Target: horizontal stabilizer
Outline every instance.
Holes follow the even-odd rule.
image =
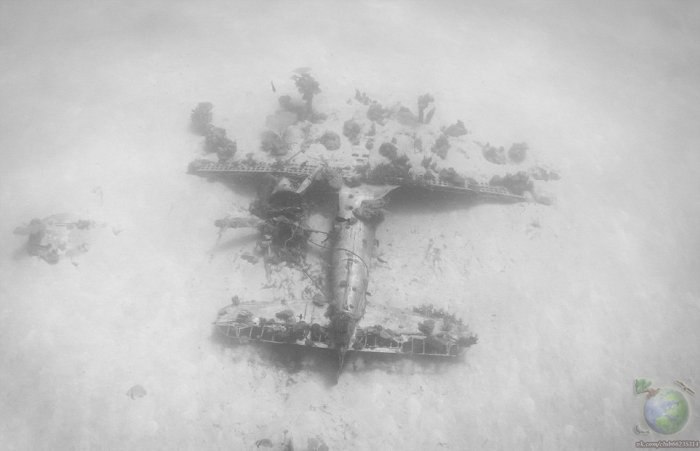
[[[294,345],[310,348],[331,349],[329,337],[329,323],[325,317],[315,315],[316,321],[307,322],[302,318],[297,319],[292,309],[283,310],[277,313],[274,318],[267,319],[250,311],[248,306],[235,307],[231,306],[225,309],[214,323],[218,332],[239,344],[247,344],[260,343]],[[386,327],[376,325],[368,327],[357,327],[349,352],[393,354],[412,356],[457,357],[469,346],[476,342],[476,337],[457,330],[421,333],[417,330],[413,332],[397,332]],[[255,310],[259,315],[263,310],[268,317],[272,306],[268,304]],[[414,327],[419,330],[418,315],[404,313],[403,316],[413,318]]]

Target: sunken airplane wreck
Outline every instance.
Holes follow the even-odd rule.
[[[302,98],[286,95],[279,97],[279,109],[265,121],[268,128],[261,136],[261,149],[273,162],[257,161],[250,152],[245,158],[235,159],[236,142],[227,137],[224,129],[212,125],[212,103],[202,102],[192,112],[191,131],[206,137],[204,151],[218,154],[218,162],[205,158],[190,163],[189,172],[200,176],[236,180],[255,179],[260,187],[258,199],[251,204],[250,217],[228,217],[215,221],[221,231],[230,228],[254,228],[260,231],[256,249],[263,255],[268,281],[273,266],[283,261],[304,273],[315,287],[305,295],[279,301],[241,302],[234,296],[232,304],[221,310],[214,324],[216,332],[236,343],[294,347],[302,351],[336,354],[341,372],[347,353],[405,357],[427,357],[450,360],[462,355],[464,350],[477,342],[477,338],[452,314],[429,305],[399,310],[381,299],[367,300],[372,258],[377,248],[376,229],[383,220],[387,194],[397,189],[430,190],[501,202],[529,201],[524,195],[532,186],[528,176],[521,172],[485,183],[460,176],[452,167],[439,169],[437,163],[445,160],[451,141],[469,133],[462,122],[440,129],[439,135],[430,124],[434,112],[433,97],[428,94],[418,97],[418,115],[401,106],[387,108],[358,90],[354,98],[359,112],[342,125],[343,138],[331,128],[341,128],[313,105],[314,95],[321,92],[318,82],[306,70],[291,76]],[[321,205],[313,197],[324,192],[336,212],[323,231],[310,228],[310,205]],[[317,247],[322,257],[316,277],[309,273],[310,266],[306,261],[308,245]],[[424,158],[421,164],[425,170],[414,171],[405,152],[401,155],[398,150],[408,135],[412,157]],[[355,159],[328,162],[326,156],[339,157],[343,145]],[[504,150],[485,145],[484,156],[492,161],[491,152],[500,158]],[[426,152],[420,133],[428,141],[437,137],[432,148]],[[523,159],[525,148],[516,146],[521,152],[508,157],[514,161]],[[323,150],[315,159],[310,155],[314,148]],[[292,161],[301,155],[303,162],[296,164]],[[371,164],[371,155],[382,163]]]
[[[508,202],[524,201],[525,197],[511,193],[506,188],[477,183],[460,185],[439,181],[416,178],[386,177],[373,178],[371,173],[362,175],[349,168],[331,168],[324,166],[273,164],[249,162],[214,162],[200,159],[190,165],[190,172],[204,176],[243,176],[248,173],[275,178],[276,183],[265,203],[268,207],[255,218],[227,218],[216,221],[216,225],[222,228],[256,227],[262,232],[265,251],[271,252],[275,245],[286,247],[316,231],[308,229],[303,222],[303,196],[314,183],[321,183],[337,191],[337,215],[324,243],[313,243],[329,248],[331,256],[328,283],[331,288],[324,301],[312,299],[287,302],[282,312],[278,302],[233,305],[223,310],[214,324],[218,332],[240,344],[254,343],[289,344],[312,349],[326,349],[337,353],[341,369],[347,353],[377,353],[444,358],[459,357],[466,348],[476,343],[477,337],[469,332],[458,318],[428,305],[410,310],[393,310],[376,299],[369,305],[367,299],[371,257],[376,243],[375,234],[377,226],[384,218],[383,208],[386,194],[397,188],[408,187],[473,195]]]

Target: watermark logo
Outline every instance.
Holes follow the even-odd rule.
[[[643,412],[646,425],[635,425],[634,432],[639,435],[645,435],[650,433],[650,429],[660,434],[671,435],[680,432],[687,423],[690,416],[689,404],[684,394],[695,395],[695,391],[682,381],[675,381],[677,387],[670,387],[652,388],[652,382],[646,379],[636,379],[634,386],[635,393],[639,395],[646,394]],[[636,447],[681,447],[674,443],[683,441],[659,441],[657,442],[638,442]],[[698,447],[698,441],[688,441],[697,445],[689,447]]]
[[[646,441],[640,440],[635,443],[635,448],[700,448],[700,441],[696,440],[668,440],[650,441]]]

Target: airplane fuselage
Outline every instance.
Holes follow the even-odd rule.
[[[379,200],[395,187],[363,185],[355,187],[343,186],[339,193],[339,206],[336,221],[335,239],[332,255],[332,265],[331,284],[332,288],[331,311],[332,347],[343,350],[351,347],[357,323],[361,320],[365,312],[371,260],[376,244],[376,228],[380,220],[368,220],[357,212],[363,209],[363,202],[373,202]]]

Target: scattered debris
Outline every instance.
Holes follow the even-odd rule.
[[[63,256],[73,257],[89,250],[90,236],[89,231],[98,226],[94,221],[82,219],[66,214],[58,214],[43,219],[33,218],[29,224],[15,228],[14,235],[28,236],[26,247],[27,253],[32,256],[37,256],[49,263],[56,264]]]
[[[263,447],[267,448],[271,448],[273,447],[273,443],[270,439],[266,438],[262,438],[264,439],[256,440],[255,444],[257,448]]]
[[[262,224],[262,220],[258,218],[252,217],[243,217],[245,218],[227,216],[227,217],[220,219],[216,220],[213,224],[217,227],[222,231],[228,228],[235,228],[260,227]]]
[[[545,205],[553,205],[555,202],[555,198],[551,195],[541,191],[542,190],[535,190],[537,191],[532,191],[532,193],[534,200],[538,203]]]
[[[146,396],[147,392],[143,386],[137,384],[137,385],[132,386],[126,393],[127,396],[133,400],[139,398]]]

